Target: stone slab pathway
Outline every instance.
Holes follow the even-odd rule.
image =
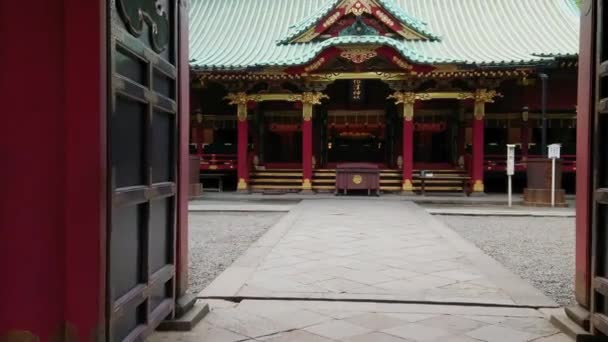
[[[291,341],[390,341],[486,341],[490,342],[547,341],[570,341],[550,324],[540,308],[556,307],[555,303],[474,246],[412,202],[363,200],[350,201],[327,199],[300,202],[208,287],[199,294],[200,299],[211,304],[212,311],[192,333],[155,333],[150,341]]]
[[[284,342],[329,342],[333,341],[354,342],[516,342],[573,342],[549,323],[544,313],[538,310],[517,308],[497,308],[462,306],[362,303],[305,301],[283,301],[245,300],[240,303],[215,300],[209,300],[212,312],[190,332],[184,333],[165,332],[156,333],[149,338],[149,342],[226,342],[249,341]]]
[[[556,304],[526,282],[516,276],[412,202],[315,200],[301,202],[247,252],[198,296],[203,297],[229,297],[362,300],[470,303],[531,306],[555,306]]]

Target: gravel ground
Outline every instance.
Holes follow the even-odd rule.
[[[516,274],[527,280],[561,305],[570,305],[574,299],[574,277],[575,225],[574,218],[541,218],[519,217],[504,217],[436,216],[465,238],[472,242]]]
[[[242,213],[203,212],[189,214],[190,241],[190,262],[189,267],[190,273],[189,286],[189,292],[196,294],[202,290],[210,283],[235,260],[248,249],[250,245],[260,237],[285,214],[281,213]]]

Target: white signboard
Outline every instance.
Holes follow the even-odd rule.
[[[515,159],[515,145],[513,144],[508,144],[507,147],[507,175],[512,176],[510,175],[514,175]]]
[[[560,157],[560,153],[561,145],[559,144],[552,144],[548,146],[548,157],[552,159],[559,159]]]
[[[560,151],[561,145],[559,144],[552,144],[548,146],[548,156],[552,161],[552,174],[551,197],[551,203],[553,208],[555,205],[555,190],[556,185],[555,182],[556,174],[555,176],[556,168],[556,159],[560,159]]]

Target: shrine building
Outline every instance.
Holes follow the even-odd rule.
[[[420,187],[420,171],[431,171],[438,174],[470,177],[469,190],[483,194],[496,174],[500,184],[504,183],[506,144],[516,144],[516,173],[524,175],[528,158],[541,155],[542,112],[545,107],[547,123],[547,143],[562,143],[563,172],[573,175],[576,169],[576,98],[580,11],[572,0],[194,0],[190,11],[191,118],[191,153],[201,156],[202,174],[222,173],[239,191],[334,191],[336,165],[352,162],[374,164],[380,168],[380,187],[383,192],[417,192]],[[465,186],[457,181],[438,180],[428,184],[428,191],[462,191]],[[547,97],[543,107],[543,91]]]

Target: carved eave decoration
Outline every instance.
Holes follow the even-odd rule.
[[[390,34],[394,34],[408,40],[433,40],[437,38],[425,34],[407,25],[396,18],[380,4],[375,0],[343,0],[331,11],[314,26],[303,33],[286,42],[289,43],[307,43],[319,38],[342,19],[349,16],[357,17],[357,21],[364,16],[372,17],[387,28]]]
[[[326,59],[320,60],[324,57],[319,57],[306,66],[316,64],[315,68],[296,70],[290,68],[279,71],[273,70],[269,71],[265,70],[252,72],[243,72],[195,71],[198,82],[212,81],[223,82],[246,81],[278,81],[283,80],[325,82],[330,82],[342,79],[374,79],[388,81],[398,81],[414,79],[478,79],[482,78],[503,79],[520,79],[530,77],[535,71],[531,69],[513,69],[495,70],[461,69],[452,65],[439,66],[427,71],[417,71],[413,69],[413,65],[403,59],[403,68],[397,67],[393,70],[381,71],[346,71],[318,70],[323,66],[330,62]]]

